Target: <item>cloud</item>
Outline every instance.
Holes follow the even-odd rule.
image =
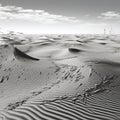
[[[114,20],[112,19],[119,20],[120,18],[120,13],[112,11],[104,12],[106,13],[101,13],[99,17],[98,15],[99,20],[94,17],[94,20],[91,19],[93,16],[89,14],[82,16],[78,19],[75,17],[70,17],[61,15],[53,14],[50,13],[40,9],[32,10],[34,9],[25,9],[21,7],[13,6],[2,6],[0,3],[0,27],[3,29],[9,30],[26,33],[51,33],[49,34],[56,33],[103,33],[104,28],[105,28],[110,25],[109,22],[110,21],[104,21],[106,18],[107,20],[110,19],[114,24]],[[88,18],[90,19],[85,19]],[[110,22],[111,24],[111,21]]]
[[[108,19],[106,20],[111,19],[120,19],[120,13],[113,11],[107,11],[109,12],[101,13],[100,17],[99,15],[98,18],[103,19]]]
[[[43,10],[37,10],[29,9],[25,9],[21,7],[11,6],[2,6],[0,3],[0,19],[4,19],[8,20],[6,19],[13,20],[21,20],[32,21],[36,21],[44,24],[45,23],[64,23],[62,22],[71,23],[76,23],[80,21],[77,18],[73,17],[69,17],[61,15],[59,15],[51,14]]]

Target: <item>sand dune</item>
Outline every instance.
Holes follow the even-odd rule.
[[[119,59],[120,61],[119,36],[87,35],[61,35],[31,36],[31,40],[29,35],[29,37],[24,35],[22,36],[17,35],[17,40],[7,35],[3,35],[1,38],[2,43],[0,47],[0,119],[8,120],[12,119],[31,120],[29,119],[35,120],[42,119],[40,120],[48,119],[75,120],[85,119],[98,120],[120,120],[120,92],[119,94],[120,86],[120,64]],[[20,42],[22,44],[16,44],[16,41]]]
[[[15,47],[14,48],[14,55],[17,59],[17,56],[19,61],[19,57],[22,59],[34,60],[39,61],[39,59],[35,58],[32,57],[24,53]]]

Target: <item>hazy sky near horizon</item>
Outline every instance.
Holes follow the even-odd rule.
[[[120,0],[0,0],[0,26],[1,30],[5,31],[8,30],[19,32],[28,33],[64,33],[74,33],[72,34],[89,33],[100,33],[100,34],[104,32],[104,28],[108,34],[111,30],[112,33],[120,33],[119,28],[120,30],[120,10],[119,6],[120,4]]]

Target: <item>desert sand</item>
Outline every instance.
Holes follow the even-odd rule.
[[[70,105],[73,104],[73,108],[77,106],[84,106],[83,108],[79,108],[78,111],[82,111],[84,112],[77,115],[76,119],[89,119],[95,120],[99,119],[118,120],[120,119],[120,35],[33,35],[15,34],[11,35],[7,34],[1,34],[0,37],[0,101],[0,119],[7,119],[7,115],[12,111],[16,111],[32,104],[37,105],[50,104],[54,104],[59,101],[63,104],[66,101],[71,101]],[[86,110],[90,110],[90,114],[87,114]],[[36,117],[35,120],[39,120]],[[83,118],[81,116],[82,113]],[[74,120],[74,116],[72,119]]]

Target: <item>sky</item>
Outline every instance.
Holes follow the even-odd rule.
[[[119,6],[120,4],[120,0],[0,0],[0,31],[4,32],[8,31],[12,31],[25,33],[36,34],[105,34],[103,33],[110,34],[120,34],[120,10]]]

